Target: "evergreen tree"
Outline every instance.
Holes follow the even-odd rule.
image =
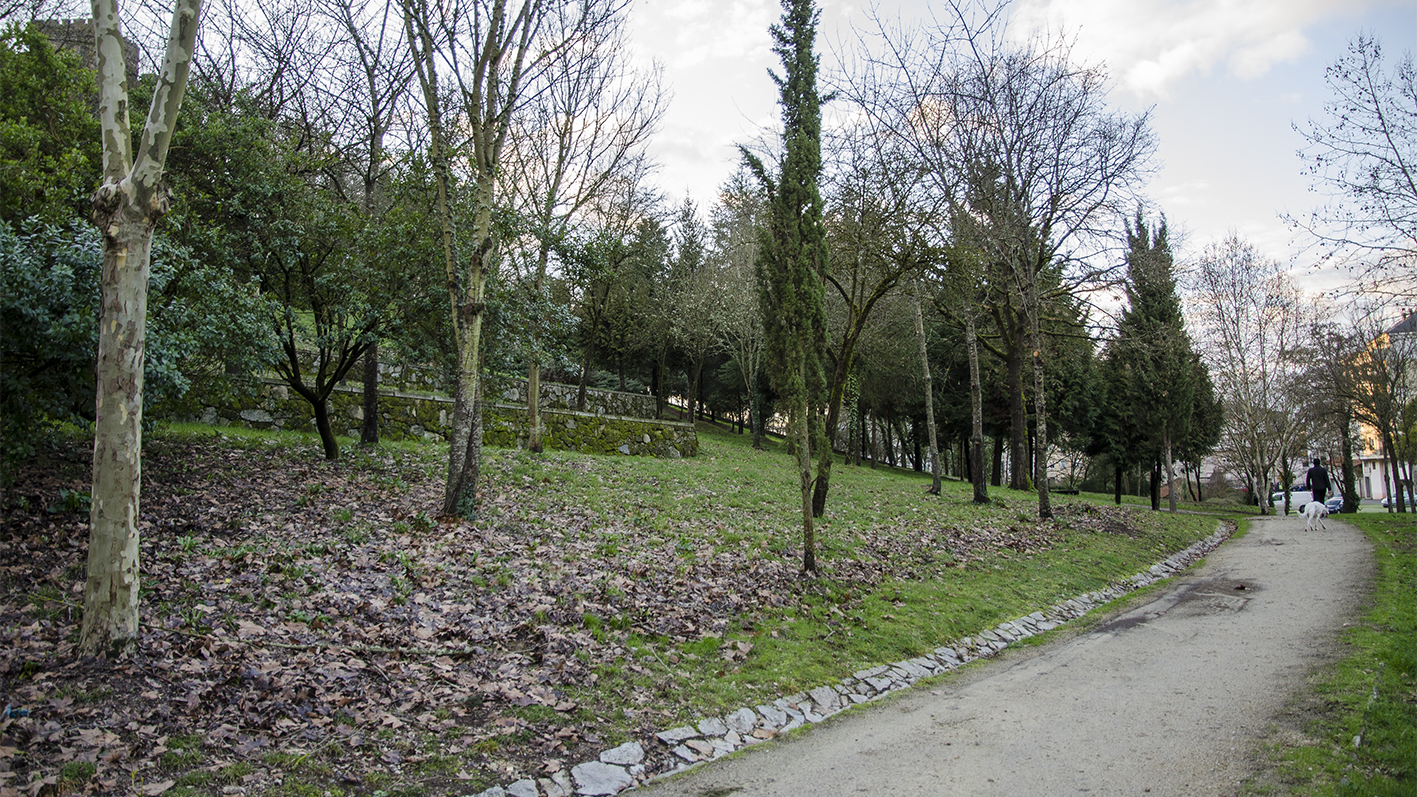
[[[1190,422],[1186,434],[1177,440],[1176,456],[1197,476],[1197,500],[1203,500],[1205,496],[1199,490],[1202,460],[1213,451],[1219,443],[1224,423],[1224,412],[1223,405],[1216,393],[1208,368],[1197,355],[1192,363],[1194,392]]]
[[[91,191],[99,181],[101,158],[99,147],[99,123],[91,107],[94,101],[94,73],[82,66],[76,53],[55,48],[35,24],[24,26],[8,22],[0,32],[0,220],[11,222],[13,230],[22,220],[37,216],[42,223],[65,224],[89,216]]]
[[[816,84],[818,61],[813,49],[818,15],[812,0],[783,0],[782,24],[770,28],[785,74],[771,74],[780,91],[785,151],[780,175],[773,180],[760,160],[742,148],[744,158],[764,186],[768,197],[769,220],[762,236],[756,269],[760,303],[765,323],[770,381],[789,417],[790,436],[797,460],[803,505],[803,571],[816,572],[812,503],[812,449],[824,439],[819,410],[826,387],[823,363],[826,339],[823,278],[827,260],[822,201],[818,187],[821,170],[821,99]]]
[[[1128,224],[1127,283],[1125,288],[1128,305],[1122,316],[1117,338],[1109,350],[1109,403],[1113,418],[1113,450],[1121,448],[1122,461],[1153,466],[1153,509],[1159,509],[1159,479],[1162,465],[1165,469],[1171,510],[1175,512],[1174,448],[1187,439],[1196,410],[1197,356],[1185,328],[1173,270],[1173,261],[1165,219],[1149,230],[1139,207],[1133,224]]]

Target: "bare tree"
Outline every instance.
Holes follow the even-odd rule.
[[[385,187],[398,159],[391,157],[385,141],[392,127],[409,111],[404,101],[414,74],[397,7],[390,3],[368,4],[347,0],[321,0],[320,13],[340,32],[336,45],[327,50],[328,75],[319,88],[329,94],[333,121],[329,126],[343,152],[341,167],[352,172],[353,179],[337,179],[332,182],[360,209],[360,233],[355,245],[359,257],[367,261],[377,258],[371,242],[386,208]],[[363,418],[360,443],[365,446],[378,444],[378,399],[379,347],[376,339],[369,341],[363,364]]]
[[[957,205],[952,214],[953,241],[943,249],[944,259],[932,271],[943,289],[932,293],[936,310],[962,330],[969,373],[971,420],[968,456],[974,503],[989,503],[983,443],[983,403],[978,318],[982,302],[978,297],[987,289],[981,253],[971,239],[974,224],[962,215],[961,209]]]
[[[562,50],[555,62],[538,77],[544,85],[534,87],[535,101],[514,119],[516,127],[505,155],[506,166],[500,173],[509,206],[522,217],[528,229],[528,246],[511,246],[509,261],[533,315],[542,315],[547,301],[547,280],[552,251],[576,219],[602,200],[615,179],[643,171],[646,164],[645,146],[661,120],[668,100],[658,64],[646,70],[632,69],[626,35],[626,15],[618,14],[587,30]],[[545,323],[527,326],[528,397],[539,396],[540,374],[546,352]],[[538,402],[528,398],[528,450],[541,452],[543,432]]]
[[[749,423],[755,448],[762,448],[763,423],[759,398],[759,379],[764,355],[765,331],[757,296],[754,267],[758,255],[759,239],[766,211],[761,195],[752,186],[748,175],[740,168],[720,190],[720,201],[710,214],[713,248],[709,261],[713,284],[712,334],[719,349],[730,357],[739,371],[749,398]]]
[[[1404,452],[1411,444],[1409,429],[1414,398],[1417,394],[1417,338],[1408,314],[1396,325],[1388,324],[1386,308],[1380,304],[1366,303],[1356,306],[1352,322],[1353,334],[1346,338],[1350,345],[1344,356],[1331,366],[1338,370],[1331,382],[1352,409],[1355,418],[1372,429],[1387,460],[1393,483],[1387,490],[1398,512],[1410,511],[1406,497],[1412,486],[1410,477],[1404,477]]]
[[[1291,224],[1315,237],[1326,258],[1346,264],[1356,271],[1363,289],[1407,301],[1417,300],[1417,69],[1409,52],[1388,75],[1379,39],[1364,35],[1349,43],[1348,52],[1327,69],[1325,79],[1333,97],[1325,106],[1327,118],[1294,127],[1309,143],[1299,153],[1317,192],[1329,195],[1331,202],[1305,218],[1289,218]]]
[[[646,184],[647,170],[641,168],[625,171],[608,181],[593,208],[589,209],[579,235],[563,238],[557,247],[566,266],[566,279],[573,300],[580,305],[582,330],[585,338],[576,403],[577,410],[585,409],[592,364],[596,360],[602,329],[613,303],[640,276],[635,261],[646,253],[635,251],[634,239],[642,224],[651,217],[658,203],[658,195]],[[642,167],[645,161],[636,160]]]
[[[932,495],[939,495],[941,491],[941,465],[937,441],[937,431],[933,408],[933,389],[928,354],[927,340],[921,303],[919,282],[917,280],[912,293],[916,335],[918,339],[922,373],[924,384],[923,391],[926,416],[928,452],[932,476],[932,485],[929,491]]]
[[[235,106],[238,93],[244,94],[265,118],[316,121],[325,109],[330,93],[317,91],[317,83],[330,77],[328,57],[335,45],[332,28],[325,25],[316,5],[295,0],[267,0],[254,4],[231,0],[215,0],[209,8],[192,67],[195,73],[193,81],[214,104],[225,108]]]
[[[1102,68],[1077,65],[1067,41],[1037,37],[1020,46],[1008,38],[999,6],[975,16],[962,3],[949,2],[945,24],[922,30],[900,30],[878,21],[875,47],[866,46],[844,88],[870,118],[905,142],[922,165],[922,174],[962,210],[955,218],[971,217],[977,225],[976,247],[993,276],[987,298],[1005,344],[991,349],[1005,360],[1011,377],[1013,487],[1025,486],[1026,422],[1021,362],[1033,361],[1036,438],[1047,440],[1047,409],[1042,352],[1043,309],[1051,297],[1110,279],[1115,264],[1094,257],[1112,245],[1112,232],[1148,171],[1155,143],[1149,129],[1149,114],[1129,115],[1112,112],[1106,105],[1107,77]],[[1037,457],[1033,469],[1041,516],[1050,516],[1046,457]]]
[[[919,179],[920,167],[896,137],[879,128],[865,125],[840,130],[829,139],[829,152],[833,161],[828,180],[828,236],[834,250],[824,274],[830,336],[827,357],[831,370],[826,409],[826,445],[819,451],[812,509],[818,518],[824,512],[846,387],[851,376],[858,343],[878,304],[910,274],[926,265],[931,232],[943,210],[940,195]]]
[[[1261,512],[1267,512],[1270,483],[1286,456],[1292,453],[1306,423],[1306,407],[1297,389],[1304,366],[1305,334],[1311,325],[1298,291],[1278,262],[1261,256],[1250,243],[1233,236],[1205,248],[1189,277],[1190,301],[1198,319],[1202,356],[1209,366],[1226,413],[1221,449],[1246,476],[1251,494],[1260,500]]]
[[[442,510],[445,516],[470,517],[476,513],[475,487],[480,467],[480,395],[482,326],[485,314],[487,281],[496,267],[500,243],[494,227],[494,209],[504,203],[497,182],[503,154],[517,115],[535,96],[544,74],[558,63],[564,52],[583,36],[616,18],[627,4],[619,0],[590,0],[572,5],[532,0],[404,0],[405,25],[428,120],[429,154],[438,187],[438,208],[457,357],[457,377],[449,465]],[[471,219],[454,242],[454,213],[458,201],[470,206]],[[454,181],[454,145],[457,153],[460,181]]]
[[[135,155],[132,149],[124,51],[116,0],[93,0],[104,180],[93,196],[93,217],[103,236],[102,296],[98,356],[91,520],[83,619],[78,648],[80,655],[107,655],[131,644],[137,636],[139,589],[139,536],[144,348],[150,248],[154,227],[168,209],[168,199],[162,179],[169,145],[187,82],[201,10],[200,0],[176,0],[164,60]]]

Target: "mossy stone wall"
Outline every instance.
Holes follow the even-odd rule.
[[[547,385],[541,396],[545,447],[599,454],[615,453],[676,458],[697,454],[697,437],[691,424],[606,412],[611,409],[654,412],[654,398],[610,391],[588,391],[588,403],[595,411],[579,412],[560,406],[568,394],[573,404],[576,386]],[[313,429],[313,412],[308,402],[277,380],[264,380],[255,392],[224,406],[204,403],[199,395],[188,394],[185,411],[176,415],[210,424],[283,429]],[[451,430],[453,399],[436,394],[380,389],[380,438],[395,440],[413,438],[446,440]],[[500,401],[484,406],[484,443],[502,447],[525,446],[527,425],[525,404]],[[328,401],[331,423],[336,432],[357,438],[363,418],[362,387],[353,384],[336,386]],[[499,383],[492,393],[500,398],[525,395],[525,380]]]

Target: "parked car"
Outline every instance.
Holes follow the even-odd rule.
[[[1406,491],[1404,496],[1405,502],[1404,506],[1411,512],[1414,507],[1412,491]],[[1383,508],[1388,508],[1395,505],[1395,496],[1382,498],[1381,504]]]
[[[1312,492],[1304,489],[1292,489],[1290,492],[1290,510],[1296,512],[1313,500]],[[1284,508],[1285,492],[1279,491],[1272,494],[1272,502],[1275,507],[1282,510]]]
[[[1335,496],[1328,499],[1325,503],[1325,505],[1329,514],[1337,514],[1343,511],[1344,499],[1342,496]]]

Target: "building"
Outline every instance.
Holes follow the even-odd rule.
[[[1358,495],[1366,499],[1384,499],[1391,494],[1393,482],[1390,462],[1383,450],[1381,438],[1377,430],[1365,424],[1359,424],[1359,446],[1354,455]],[[1401,320],[1371,344],[1370,350],[1396,348],[1403,350],[1403,356],[1394,358],[1394,362],[1406,371],[1405,378],[1398,379],[1396,399],[1400,407],[1417,400],[1417,311],[1404,309]],[[1408,440],[1398,444],[1407,461],[1399,464],[1399,477],[1411,491],[1412,486],[1413,448],[1417,441]]]

